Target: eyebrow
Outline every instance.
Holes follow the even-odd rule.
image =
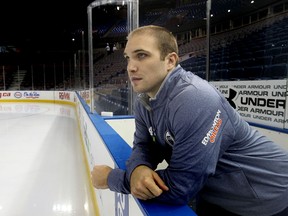
[[[151,53],[149,51],[142,49],[137,49],[132,52],[133,54],[136,53],[142,52],[149,53]],[[125,58],[127,56],[128,55],[124,52],[123,54]]]
[[[142,51],[147,52],[149,52],[143,49],[137,49],[133,51],[133,53],[144,52]]]

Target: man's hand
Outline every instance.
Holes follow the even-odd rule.
[[[148,167],[143,165],[139,165],[141,166],[136,167],[132,173],[130,181],[131,193],[134,196],[140,199],[145,200],[154,198],[161,195],[164,191],[168,191],[169,189],[162,180],[157,173]]]
[[[112,168],[106,165],[98,165],[94,166],[92,171],[91,172],[91,177],[93,186],[98,189],[107,189],[108,187],[107,181],[109,173],[111,172]]]

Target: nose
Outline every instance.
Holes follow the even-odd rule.
[[[129,60],[127,64],[127,71],[130,73],[132,73],[136,71],[137,69],[137,67],[135,63],[132,62],[134,61]]]

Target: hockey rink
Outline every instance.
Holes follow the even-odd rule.
[[[32,103],[6,102],[0,104],[0,216],[66,216],[90,216],[98,215],[98,208],[95,203],[90,182],[90,173],[87,169],[86,160],[84,152],[74,106],[64,105],[49,103]],[[267,130],[258,128],[261,132],[280,144],[284,148],[288,149],[287,134]],[[111,127],[120,134],[127,143],[132,142],[132,133],[127,135],[123,135],[123,123],[116,121],[108,121]]]
[[[88,174],[79,130],[74,108],[69,105],[62,105],[50,103],[10,103],[0,103],[0,216],[40,216],[87,216],[96,215],[95,205],[91,191],[91,186],[89,182],[90,173]]]

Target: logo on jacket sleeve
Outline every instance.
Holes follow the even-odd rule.
[[[218,110],[214,118],[212,126],[204,138],[203,137],[202,144],[207,145],[210,140],[210,143],[214,143],[218,133],[220,127],[222,123],[222,119],[220,118],[221,112],[222,111]]]
[[[169,131],[166,131],[165,136],[165,142],[171,146],[173,146],[175,142],[174,138]]]
[[[154,128],[150,126],[148,129],[149,133],[152,138],[153,142],[156,142],[156,134],[154,129],[152,129]]]

